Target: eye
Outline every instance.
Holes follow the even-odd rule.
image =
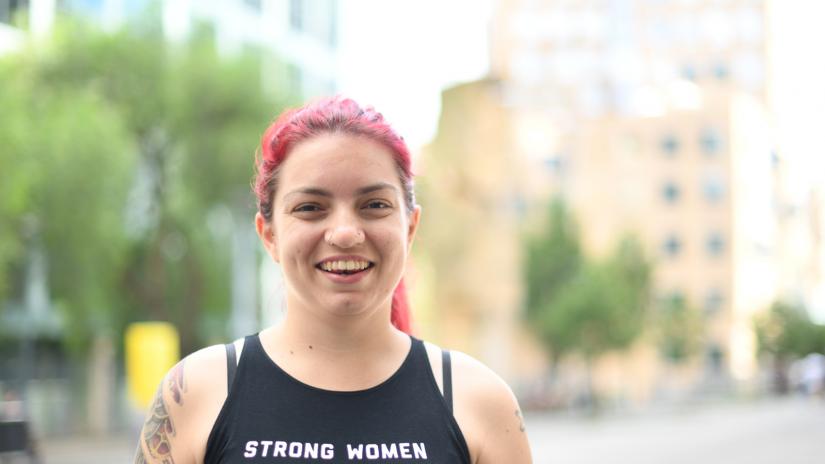
[[[292,210],[295,213],[310,213],[322,211],[319,205],[310,203],[305,203],[297,206]]]
[[[367,202],[364,207],[364,208],[369,209],[388,209],[392,207],[390,204],[384,201],[377,200],[374,200]]]

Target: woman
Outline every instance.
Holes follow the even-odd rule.
[[[136,462],[165,463],[341,462],[522,464],[532,462],[519,407],[509,388],[489,369],[465,354],[446,351],[408,335],[409,325],[402,277],[422,211],[414,202],[409,152],[403,141],[377,112],[348,99],[330,98],[285,113],[264,133],[255,186],[259,210],[254,220],[262,245],[284,272],[287,310],[283,322],[230,345],[209,347],[192,354],[173,367],[162,382],[141,434]]]

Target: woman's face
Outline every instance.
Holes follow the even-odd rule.
[[[288,302],[341,315],[358,314],[389,306],[394,289],[403,273],[420,215],[419,206],[410,214],[405,208],[403,192],[396,164],[390,150],[371,139],[344,134],[324,134],[304,141],[294,146],[280,168],[273,206],[272,221],[268,223],[260,214],[255,218],[258,232],[271,256],[281,265],[287,284]]]

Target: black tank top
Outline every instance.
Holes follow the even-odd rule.
[[[448,352],[444,352],[445,367],[444,396],[439,391],[422,341],[411,336],[411,348],[401,367],[387,380],[376,386],[365,390],[348,392],[324,390],[302,383],[285,372],[266,354],[257,335],[247,336],[235,373],[234,353],[227,349],[230,372],[229,393],[208,438],[204,464],[278,463],[393,463],[470,464],[467,444],[453,416]]]

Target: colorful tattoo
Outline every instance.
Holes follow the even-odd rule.
[[[152,457],[160,461],[161,464],[175,464],[171,454],[171,450],[170,437],[175,436],[175,430],[163,399],[161,383],[161,388],[159,388],[151,408],[151,413],[144,424],[143,431],[143,436],[147,449]]]
[[[515,414],[518,419],[520,424],[519,427],[521,432],[524,432],[526,429],[521,411],[517,409],[516,411],[515,409]]]
[[[183,392],[186,392],[186,386],[184,382],[184,361],[182,360],[172,368],[168,376],[168,385],[174,400],[179,405],[183,405],[183,400],[182,396]]]

